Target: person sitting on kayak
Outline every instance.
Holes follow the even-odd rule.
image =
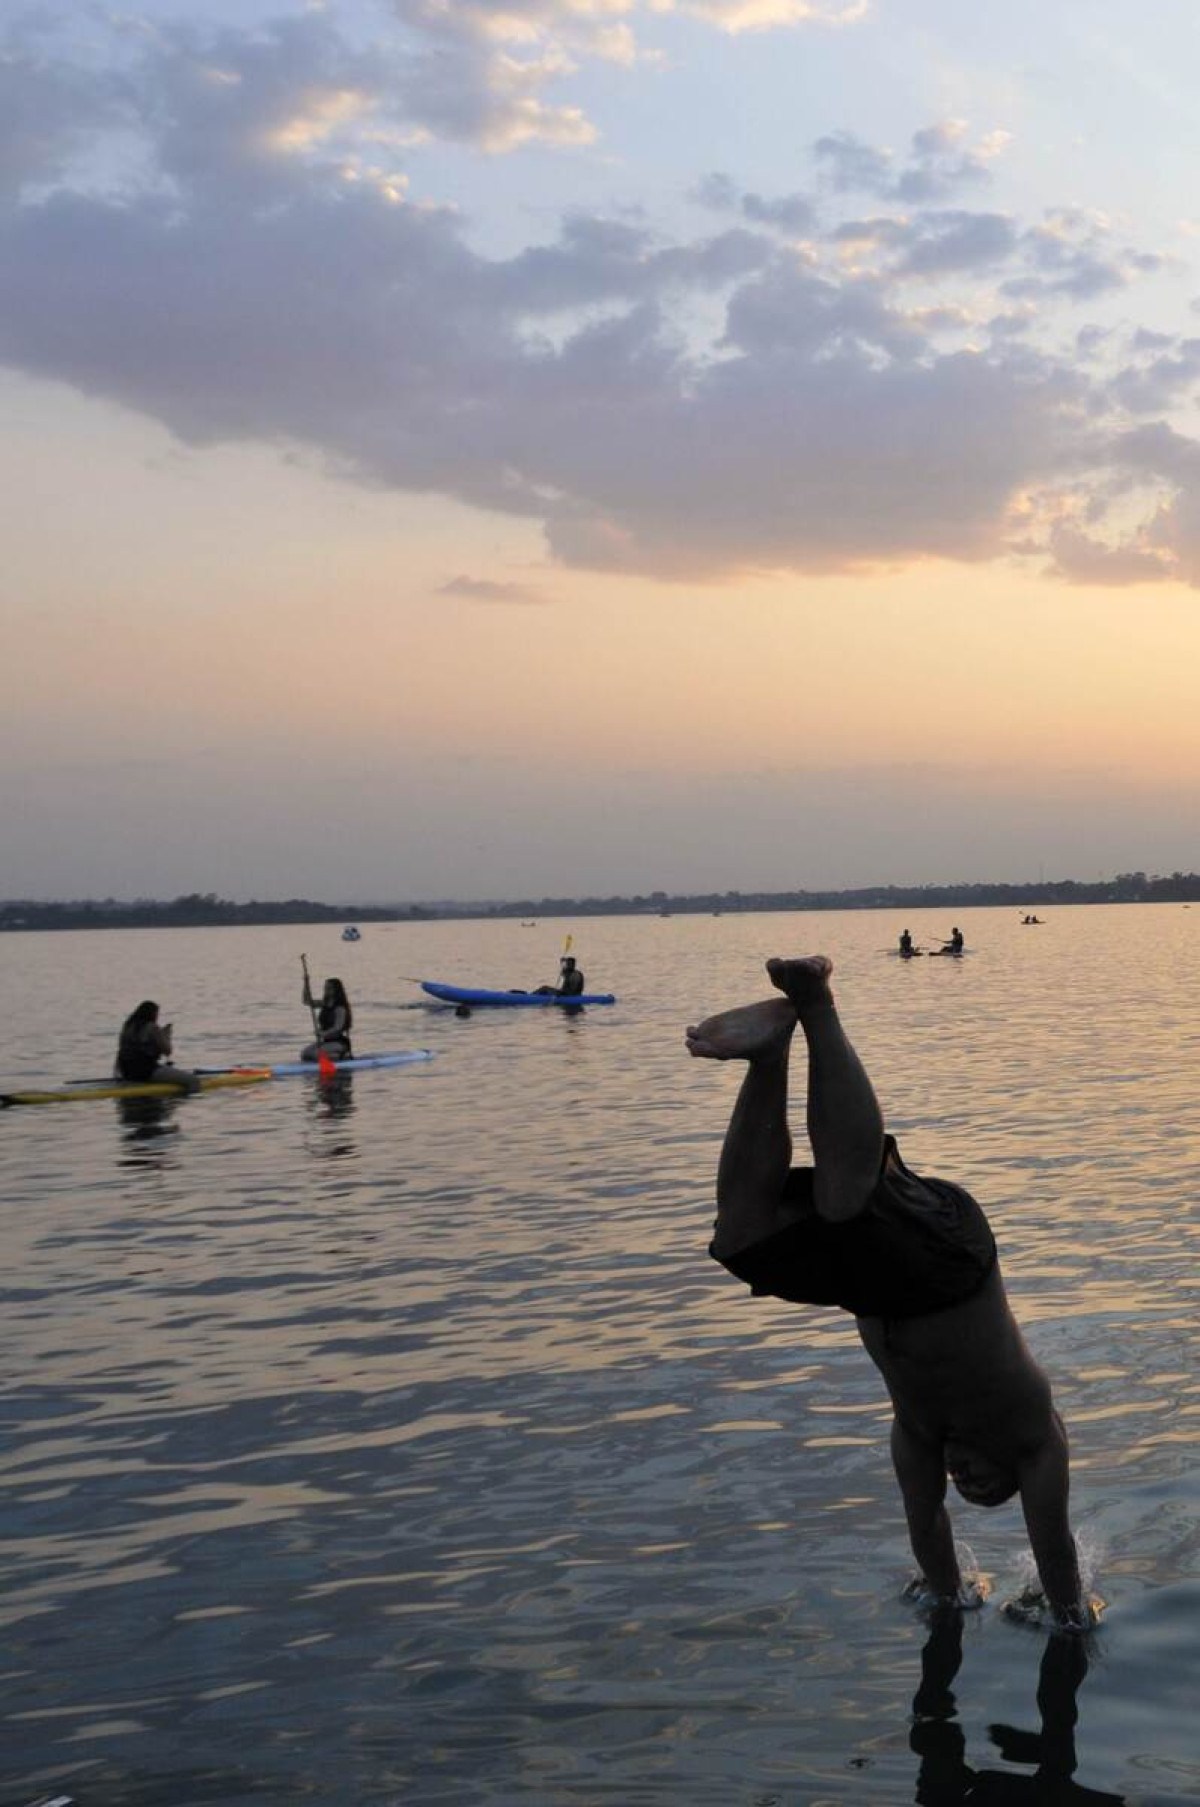
[[[767,962],[769,979],[782,996],[716,1015],[685,1031],[692,1056],[747,1063],[720,1156],[716,1184],[717,1213],[709,1253],[753,1292],[799,1304],[837,1307],[854,1315],[860,1340],[882,1376],[892,1402],[891,1453],[920,1577],[913,1591],[952,1605],[979,1604],[982,1596],[965,1588],[945,1501],[948,1478],[967,1502],[992,1508],[1019,1494],[1044,1599],[1041,1606],[1060,1629],[1087,1630],[1094,1612],[1084,1593],[1068,1513],[1068,1443],[1046,1376],[1027,1347],[1008,1304],[991,1227],[971,1194],[953,1183],[910,1172],[886,1129],[872,1085],[841,1024],[829,984],[831,961],[817,956]],[[807,1124],[814,1165],[794,1169],[787,1109],[791,1042],[798,1023],[808,1048]],[[1034,1610],[1024,1597],[1009,1610]]]
[[[950,940],[944,944],[946,951],[957,954],[962,952],[964,948],[964,938],[962,932],[957,926],[952,929]]]
[[[172,1024],[159,1024],[159,1004],[145,999],[126,1019],[121,1028],[113,1075],[115,1079],[140,1083],[176,1083],[189,1092],[199,1091],[199,1078],[194,1072],[176,1067],[171,1063],[172,1045]]]
[[[899,938],[899,952],[902,957],[910,957],[915,950],[910,930],[904,929]]]
[[[576,997],[582,994],[585,988],[585,979],[583,971],[578,967],[573,956],[564,955],[560,962],[560,976],[558,986],[544,985],[534,988],[533,995],[566,997]]]
[[[556,995],[563,997],[579,996],[584,992],[585,980],[583,971],[577,967],[575,959],[568,955],[562,958],[560,965],[560,980]]]
[[[306,970],[302,995],[303,1001],[315,1014],[316,1039],[302,1050],[301,1061],[317,1063],[322,1055],[331,1060],[338,1061],[352,1058],[351,1031],[353,1019],[351,1006],[343,983],[336,977],[327,979],[324,985],[320,1006],[316,1007]]]

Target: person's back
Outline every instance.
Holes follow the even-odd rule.
[[[172,1060],[172,1025],[158,1023],[159,1005],[151,1000],[144,1000],[122,1025],[113,1071],[115,1078],[132,1083],[154,1082],[175,1085],[188,1092],[200,1089],[200,1078],[189,1070],[176,1067]]]
[[[572,957],[566,956],[561,963],[560,982],[557,994],[564,997],[579,996],[584,992],[585,981],[583,972],[576,964]]]
[[[120,1031],[118,1049],[114,1067],[114,1077],[133,1082],[148,1082],[162,1061],[170,1052],[171,1042],[169,1026],[160,1027],[158,1023],[158,1004],[146,999],[125,1019]]]

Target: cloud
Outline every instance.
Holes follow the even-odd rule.
[[[114,73],[90,71],[52,60],[29,24],[23,29],[14,29],[0,46],[0,198],[18,195],[27,185],[48,183],[62,176],[75,156],[99,130],[118,128],[122,119],[121,85]]]
[[[411,48],[399,86],[406,116],[440,137],[469,142],[493,152],[506,152],[532,141],[562,146],[589,144],[596,130],[579,107],[543,100],[543,92],[590,60],[631,66],[644,57],[636,33],[642,18],[674,12],[733,34],[810,25],[845,25],[865,17],[866,0],[392,0],[392,11]]]
[[[840,26],[859,23],[869,15],[869,0],[656,0],[660,11],[676,11],[718,26],[732,34],[805,24]]]
[[[991,179],[989,164],[1005,149],[1009,135],[999,131],[988,134],[972,149],[964,145],[968,127],[960,120],[945,120],[916,132],[911,140],[907,162],[898,166],[893,152],[870,145],[848,132],[825,135],[815,142],[813,150],[825,187],[834,194],[865,192],[881,199],[913,204],[926,204]]]
[[[547,606],[547,599],[539,593],[519,584],[474,578],[464,575],[459,575],[438,587],[438,594],[462,598],[473,602],[525,606]]]
[[[763,225],[791,235],[804,234],[812,229],[816,221],[816,211],[813,201],[804,193],[796,192],[768,198],[753,192],[740,192],[730,176],[715,171],[698,183],[692,192],[692,197],[698,204],[717,211],[736,212],[756,225]]]
[[[1026,232],[1022,243],[1030,271],[1005,283],[1004,294],[1020,300],[1059,295],[1078,301],[1092,300],[1121,289],[1139,277],[1152,275],[1163,267],[1164,259],[1156,254],[1136,251],[1117,243],[1107,220],[1075,208],[1049,211],[1042,223]]]
[[[253,441],[316,458],[349,481],[444,496],[540,522],[552,553],[563,562],[703,581],[754,568],[831,571],[931,557],[983,560],[1029,550],[1074,576],[1089,562],[1123,582],[1200,570],[1197,442],[1146,415],[1188,395],[1200,367],[1197,341],[1091,337],[1082,356],[1062,325],[1080,301],[1130,285],[1156,264],[1098,216],[1060,209],[1029,226],[999,211],[916,204],[899,193],[914,171],[957,183],[973,180],[964,127],[941,124],[915,134],[906,165],[844,135],[816,147],[826,183],[772,197],[711,176],[695,193],[738,218],[726,231],[690,237],[575,209],[548,240],[496,257],[473,248],[458,212],[414,197],[399,138],[414,125],[393,45],[351,45],[321,11],[249,31],[159,28],[128,43],[115,70],[62,66],[10,39],[6,57],[46,94],[81,98],[74,121],[51,106],[43,141],[16,131],[11,167],[27,173],[0,198],[0,362],[154,417],[186,444]],[[399,23],[487,58],[543,42],[551,28],[584,44],[633,10],[621,0],[412,3],[395,9]],[[850,179],[889,198],[863,220],[843,218]],[[94,158],[80,174],[78,120],[89,121]],[[459,587],[447,593],[513,602],[520,596]],[[482,114],[460,130],[486,136]],[[106,164],[116,130],[124,157]]]
[[[1072,582],[1085,584],[1123,587],[1134,583],[1157,582],[1172,574],[1171,562],[1167,554],[1148,545],[1111,546],[1075,529],[1063,527],[1054,530],[1050,537],[1050,548],[1058,572]]]

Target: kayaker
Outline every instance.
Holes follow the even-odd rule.
[[[159,1024],[159,1004],[145,999],[125,1020],[121,1028],[113,1072],[114,1078],[131,1082],[177,1083],[190,1093],[198,1092],[200,1082],[196,1073],[172,1065],[172,1023]]]
[[[585,977],[583,972],[577,965],[573,956],[563,955],[560,961],[560,971],[559,982],[557,986],[547,984],[534,988],[534,995],[566,997],[575,997],[583,994],[585,987]]]
[[[914,946],[911,932],[905,928],[899,938],[899,952],[902,957],[911,957],[914,952]]]
[[[585,985],[584,973],[577,965],[574,956],[564,955],[560,963],[560,979],[556,994],[562,997],[580,996],[584,991]]]
[[[315,1039],[301,1051],[301,1061],[317,1062],[321,1056],[337,1061],[352,1058],[351,1033],[353,1018],[351,1006],[343,982],[335,977],[325,980],[319,1007],[315,1003],[306,968],[301,1000],[314,1012]]]
[[[1045,1376],[1021,1336],[1006,1299],[991,1229],[979,1205],[959,1186],[909,1172],[885,1128],[873,1088],[840,1023],[829,984],[831,962],[815,957],[767,962],[768,975],[783,996],[729,1011],[687,1030],[686,1044],[692,1056],[749,1063],[721,1151],[717,1177],[717,1215],[709,1253],[756,1294],[852,1312],[860,1336],[893,1400],[891,1450],[923,1596],[956,1605],[979,1604],[979,1590],[965,1590],[945,1501],[948,1478],[973,1505],[996,1506],[1019,1493],[1048,1615],[1063,1629],[1086,1630],[1092,1622],[1068,1519],[1068,1442]],[[787,1102],[790,1048],[798,1021],[808,1046],[808,1128],[814,1166],[792,1168]]]
[[[964,937],[959,927],[954,927],[948,942],[944,943],[945,951],[955,954],[961,954],[964,948]]]

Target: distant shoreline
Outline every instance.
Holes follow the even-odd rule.
[[[963,910],[975,907],[1009,907],[1019,911],[1068,905],[1200,902],[1200,875],[1176,873],[1164,878],[1136,872],[1089,884],[1072,880],[903,887],[881,886],[849,890],[690,894],[654,892],[648,895],[573,898],[559,897],[475,903],[449,901],[408,905],[326,904],[305,899],[239,903],[208,894],[191,894],[168,901],[141,899],[129,903],[111,899],[56,902],[19,899],[0,903],[0,932],[40,932],[57,930],[377,923],[616,915],[709,915],[846,910]]]

